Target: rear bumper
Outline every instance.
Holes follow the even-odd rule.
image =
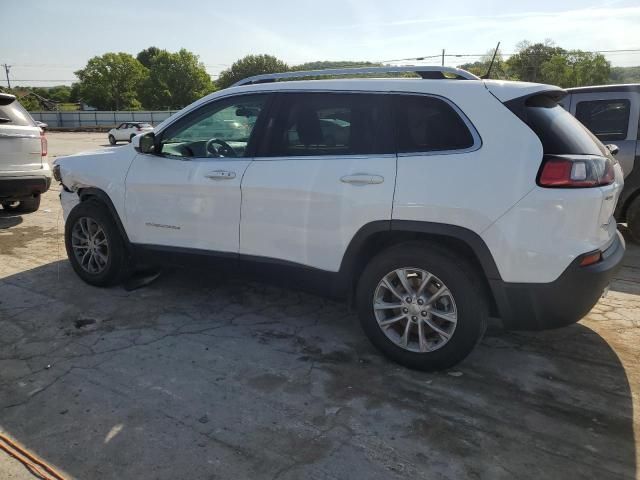
[[[625,250],[625,243],[621,233],[617,232],[613,242],[602,254],[602,260],[595,264],[584,267],[579,265],[580,257],[573,261],[556,281],[548,283],[510,283],[499,281],[490,282],[498,307],[506,328],[518,330],[537,330],[561,327],[578,321],[585,316],[598,301],[614,275],[620,267]]]
[[[0,199],[18,199],[25,198],[44,193],[49,189],[51,182],[51,177],[43,175],[41,176],[27,176],[5,177],[0,176]]]

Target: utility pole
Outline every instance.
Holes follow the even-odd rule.
[[[442,66],[444,66],[445,60],[445,49],[442,49]]]
[[[12,66],[5,63],[3,66],[5,70],[6,78],[8,87],[10,90],[11,86],[9,76],[9,72],[11,67]]]

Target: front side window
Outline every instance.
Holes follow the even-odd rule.
[[[451,105],[439,98],[413,95],[396,95],[395,100],[395,109],[398,153],[434,152],[467,149],[474,145],[474,138],[464,121]]]
[[[605,141],[618,140],[625,140],[627,137],[628,126],[630,111],[630,104],[629,100],[623,99],[609,100],[583,101],[576,104],[576,118],[601,140]]]
[[[246,156],[248,144],[258,118],[266,103],[267,95],[257,94],[224,99],[202,107],[178,121],[162,133],[160,141],[160,153],[168,155],[183,157],[242,157]]]
[[[392,153],[393,149],[390,140],[390,129],[386,126],[388,114],[387,100],[384,95],[341,93],[292,93],[283,95],[281,105],[272,130],[267,155],[272,156],[334,156],[360,154]]]

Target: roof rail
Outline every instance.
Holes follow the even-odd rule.
[[[445,73],[454,75],[453,79],[466,80],[479,80],[480,78],[469,72],[458,68],[439,66],[384,66],[382,67],[367,67],[300,71],[292,71],[280,73],[274,73],[257,75],[245,78],[233,84],[232,87],[260,83],[274,82],[278,80],[322,76],[340,76],[383,73],[400,73],[409,72],[418,74],[422,79],[446,79]]]

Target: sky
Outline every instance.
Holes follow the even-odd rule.
[[[135,53],[152,45],[172,51],[185,48],[197,54],[213,77],[244,55],[266,53],[276,56],[291,65],[318,60],[354,60],[383,61],[437,55],[444,49],[447,55],[480,55],[493,48],[500,40],[502,53],[513,53],[521,40],[536,42],[551,39],[562,48],[592,51],[639,49],[635,52],[614,52],[605,54],[614,66],[640,65],[640,0],[524,1],[502,0],[487,1],[369,0],[224,0],[155,0],[151,2],[108,0],[0,0],[3,19],[12,19],[0,27],[0,64],[9,64],[12,84],[45,86],[71,83],[75,78],[73,72],[85,66],[89,58],[111,51]],[[445,65],[454,66],[479,58],[445,56]],[[439,65],[440,57],[422,63]],[[400,61],[395,64],[419,63],[414,61]],[[0,68],[0,80],[4,80],[4,69]]]

